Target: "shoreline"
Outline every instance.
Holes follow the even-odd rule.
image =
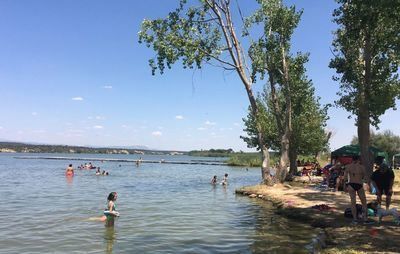
[[[267,202],[271,202],[277,210],[278,215],[309,225],[320,230],[316,239],[313,240],[313,253],[398,253],[400,249],[400,226],[393,223],[391,218],[385,216],[382,222],[378,223],[377,217],[368,217],[375,222],[370,225],[365,225],[361,223],[354,225],[351,224],[352,219],[344,218],[344,212],[345,208],[350,207],[350,199],[348,193],[342,192],[323,191],[316,188],[321,179],[317,177],[313,177],[312,182],[308,184],[308,179],[302,178],[297,181],[284,184],[278,184],[273,186],[259,185],[241,187],[235,191],[236,194],[261,199]],[[395,194],[392,199],[392,203],[391,208],[395,208],[399,209],[399,197]],[[367,202],[375,201],[375,196],[367,193]],[[400,189],[397,184],[394,188],[394,193],[400,193]]]

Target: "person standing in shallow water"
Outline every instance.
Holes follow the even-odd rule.
[[[222,180],[221,184],[223,185],[227,185],[228,183],[228,175],[226,172]]]
[[[353,223],[357,222],[356,196],[358,194],[359,197],[362,204],[363,210],[363,217],[364,221],[367,221],[367,204],[365,192],[363,188],[363,182],[365,178],[365,168],[361,164],[359,160],[359,156],[353,156],[352,160],[353,160],[351,164],[346,165],[344,175],[344,181],[347,187],[350,196],[351,202],[351,207],[353,218]]]
[[[215,175],[214,174],[213,178],[212,178],[210,183],[214,185],[217,184],[217,176]]]
[[[114,226],[115,217],[119,217],[119,212],[116,211],[115,201],[117,200],[117,193],[115,192],[111,192],[108,196],[107,200],[108,200],[106,208],[104,212],[105,217],[106,217],[105,221],[105,225],[106,227],[110,227]]]

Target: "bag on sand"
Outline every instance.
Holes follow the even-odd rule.
[[[353,218],[351,208],[346,208],[344,212],[344,216],[347,218]],[[362,213],[362,205],[358,204],[356,204],[357,216],[357,217],[361,217]]]

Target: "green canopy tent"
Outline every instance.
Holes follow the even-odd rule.
[[[360,149],[359,145],[346,145],[332,152],[331,151],[331,156],[332,160],[334,158],[349,157],[360,155]],[[379,149],[374,147],[370,147],[369,150],[373,155],[374,157],[374,159],[378,157],[384,157],[387,163],[388,161],[388,155],[386,152],[382,151]]]

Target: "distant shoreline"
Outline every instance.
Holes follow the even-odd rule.
[[[100,148],[77,146],[58,145],[30,144],[14,142],[0,142],[0,153],[57,153],[80,154],[132,154],[143,155],[147,154],[152,155],[186,155],[189,153],[185,151],[177,151],[173,150],[169,151],[153,150],[140,149],[126,148]]]

